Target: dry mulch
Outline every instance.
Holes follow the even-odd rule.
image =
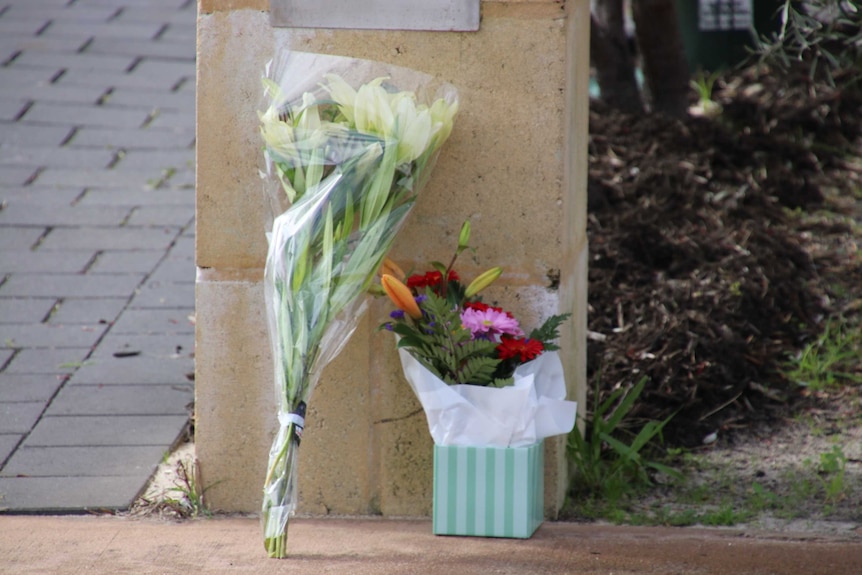
[[[685,446],[701,445],[704,437],[772,421],[813,397],[783,375],[779,366],[821,331],[826,316],[853,316],[860,304],[862,257],[858,249],[862,179],[862,92],[847,93],[825,86],[812,87],[804,78],[780,82],[763,70],[751,69],[720,79],[712,96],[724,109],[715,119],[692,117],[679,121],[652,115],[629,117],[594,101],[590,112],[589,237],[590,243],[588,372],[601,397],[648,376],[649,383],[630,421],[660,420],[675,414],[664,433],[667,443]]]

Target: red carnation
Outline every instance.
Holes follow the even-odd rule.
[[[414,274],[407,279],[406,285],[412,289],[423,289],[427,287],[431,287],[434,288],[438,286],[441,280],[442,276],[441,272],[437,271],[430,271],[423,274]],[[448,277],[449,281],[459,281],[460,279],[458,275],[454,270],[450,270]]]
[[[506,360],[519,357],[521,362],[526,362],[534,359],[544,351],[544,347],[541,341],[535,339],[507,337],[503,336],[500,343],[496,348],[501,360]]]

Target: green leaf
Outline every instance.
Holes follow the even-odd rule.
[[[494,381],[493,374],[500,360],[488,357],[472,357],[463,364],[458,372],[458,378],[460,383],[486,385]]]
[[[371,183],[366,191],[365,200],[363,204],[363,210],[360,217],[362,229],[366,229],[373,224],[386,216],[385,212],[391,189],[396,165],[397,153],[397,147],[388,143],[384,147],[382,159],[373,174]]]
[[[293,270],[291,281],[291,288],[294,292],[299,291],[305,280],[307,270],[310,265],[309,258],[309,250],[310,246],[304,245],[299,253],[296,254],[295,263]]]
[[[306,162],[307,167],[306,174],[306,189],[312,189],[317,187],[322,180],[324,167],[323,162],[323,150],[319,148],[315,148]]]
[[[332,281],[332,273],[334,234],[334,227],[331,203],[326,207],[325,221],[322,242],[321,257],[319,263],[314,267],[320,271],[321,276],[321,295],[328,297]]]
[[[392,331],[398,335],[402,337],[411,337],[418,334],[417,330],[416,330],[409,325],[405,323],[397,322],[392,323]]]
[[[675,479],[682,479],[683,475],[681,472],[669,466],[652,461],[646,461],[645,465],[657,471]]]
[[[566,314],[555,315],[548,318],[540,327],[533,330],[528,337],[531,339],[536,339],[542,342],[546,351],[554,351],[559,349],[559,346],[552,343],[551,342],[559,337],[559,328],[571,315],[571,313],[564,313]]]
[[[420,339],[414,336],[410,335],[405,335],[398,340],[396,348],[422,348],[425,343]]]
[[[611,393],[603,402],[594,409],[593,422],[593,427],[598,428],[601,424],[604,429],[604,420],[602,419],[604,415],[623,393],[625,393],[625,388],[619,388]],[[595,394],[598,399],[598,391]]]
[[[646,383],[647,377],[642,377],[630,392],[624,397],[611,416],[607,421],[608,430],[614,430],[628,413],[637,399],[640,395]]]
[[[352,192],[348,189],[345,195],[345,205],[344,216],[342,222],[343,226],[341,240],[346,241],[353,231],[354,219],[354,201]]]
[[[600,439],[606,443],[622,458],[628,461],[637,461],[639,457],[637,450],[630,446],[623,443],[607,433],[600,433]]]

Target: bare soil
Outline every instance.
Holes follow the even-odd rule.
[[[659,514],[713,506],[749,511],[742,519],[773,528],[807,523],[820,529],[845,529],[862,524],[862,474],[860,390],[861,361],[843,362],[849,377],[816,392],[786,375],[786,362],[819,337],[830,319],[841,318],[851,330],[858,330],[862,290],[862,191],[862,95],[808,83],[805,77],[779,79],[753,68],[719,79],[712,97],[723,109],[714,118],[692,117],[679,121],[656,116],[630,117],[593,102],[590,119],[589,234],[591,249],[589,284],[589,378],[592,384],[590,404],[647,376],[648,384],[627,425],[635,430],[644,422],[673,416],[664,433],[666,445],[691,450],[679,463],[692,474],[687,487],[658,489],[633,507]],[[841,486],[828,485],[830,464],[841,464]]]
[[[689,525],[730,526],[770,532],[798,533],[802,532],[862,538],[862,432],[857,409],[854,415],[830,409],[810,411],[799,417],[779,420],[756,431],[750,430],[717,445],[695,449],[691,458],[679,466],[689,474],[684,484],[661,486],[649,492],[631,506],[632,518],[641,514],[650,518],[649,523]],[[843,474],[825,473],[821,457],[828,457],[837,447],[844,457]]]

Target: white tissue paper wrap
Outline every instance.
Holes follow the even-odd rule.
[[[424,409],[432,437],[436,445],[448,446],[517,447],[528,446],[546,437],[568,433],[574,427],[578,403],[566,400],[566,388],[562,365],[557,352],[547,352],[517,368],[514,373],[514,385],[498,388],[469,385],[448,385],[433,374],[404,349],[399,349],[404,374]]]

